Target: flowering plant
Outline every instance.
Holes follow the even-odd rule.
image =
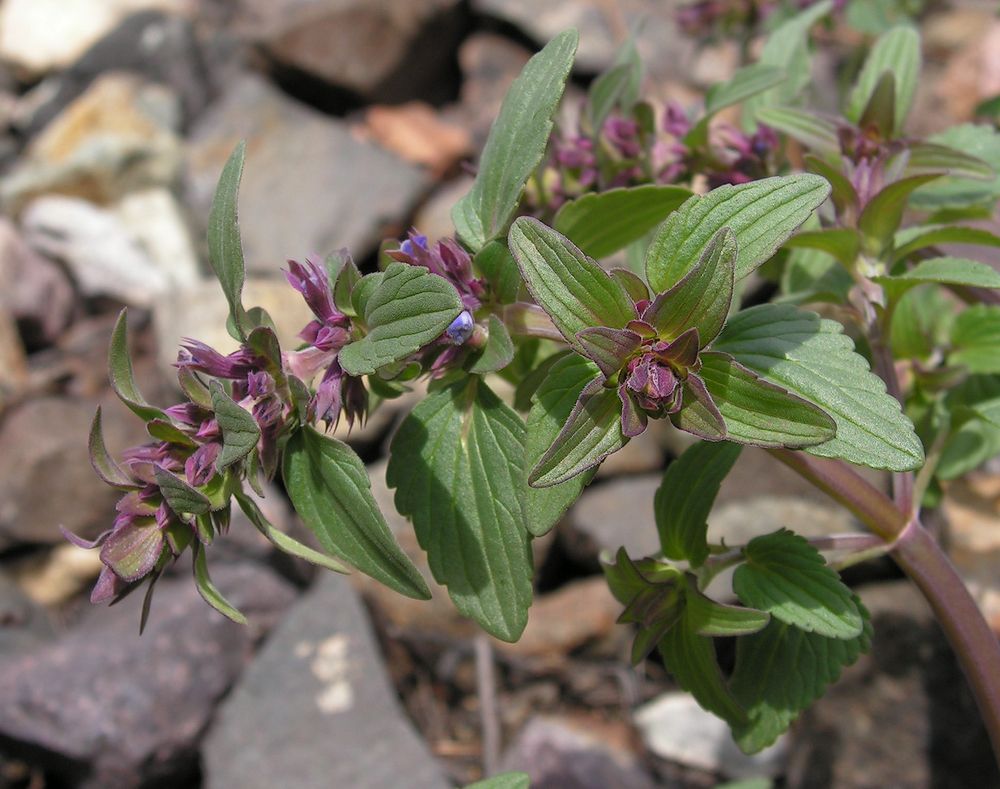
[[[995,745],[1000,745],[1000,648],[958,576],[919,518],[946,481],[1000,450],[1000,275],[979,261],[940,255],[941,243],[1000,246],[1000,238],[964,222],[993,210],[1000,190],[993,164],[973,154],[998,151],[998,132],[989,126],[962,128],[929,142],[909,138],[904,128],[920,65],[919,39],[911,28],[894,28],[877,40],[840,117],[802,110],[803,81],[794,66],[808,49],[808,30],[833,4],[819,2],[775,30],[762,60],[709,92],[703,112],[691,118],[678,105],[660,109],[640,99],[641,63],[631,45],[592,89],[578,130],[552,129],[578,40],[573,30],[558,36],[530,61],[509,92],[483,152],[472,189],[454,208],[455,237],[432,242],[415,231],[389,248],[379,270],[362,273],[346,252],[289,264],[285,276],[314,312],[297,348],[281,348],[268,314],[242,304],[244,272],[236,209],[245,148],[237,147],[221,176],[208,227],[210,259],[230,305],[229,330],[240,348],[227,356],[190,339],[176,361],[185,402],[163,410],[146,402],[136,388],[125,348],[125,314],[114,331],[110,360],[112,383],[124,403],[145,422],[153,442],[112,460],[95,417],[90,446],[99,475],[123,493],[114,527],[97,541],[105,567],[92,599],[114,600],[146,583],[147,600],[163,567],[190,549],[196,583],[208,603],[238,622],[243,618],[212,586],[205,557],[215,536],[227,529],[233,500],[278,548],[341,573],[352,567],[413,598],[429,598],[427,582],[397,544],[373,497],[362,461],[329,428],[362,421],[374,406],[425,377],[428,389],[392,439],[387,475],[397,509],[411,520],[435,581],[445,586],[459,611],[502,640],[516,641],[525,627],[532,598],[531,540],[550,531],[592,478],[597,466],[659,418],[700,439],[668,467],[653,503],[662,550],[650,557],[607,556],[606,577],[635,631],[634,660],[657,648],[679,683],[730,724],[740,747],[753,752],[768,745],[870,645],[871,629],[863,602],[839,579],[838,567],[888,552],[913,579],[936,609],[973,686]],[[811,542],[784,527],[737,547],[708,543],[705,519],[743,444],[764,447],[855,514],[870,532]],[[279,475],[295,508],[323,550],[308,548],[272,526],[245,491]],[[725,677],[712,645],[717,637],[738,637],[735,668]],[[773,299],[747,306],[748,283],[765,274],[777,279]],[[892,498],[853,471],[856,464],[893,473]],[[734,566],[731,601],[705,592],[720,570]],[[718,111],[743,104],[743,128],[708,123]],[[799,305],[833,301],[846,326]],[[511,403],[493,391],[496,376],[515,386]],[[924,216],[917,225],[902,226],[908,208]],[[982,438],[975,452],[963,451],[971,434]],[[715,188],[694,193],[696,174]]]

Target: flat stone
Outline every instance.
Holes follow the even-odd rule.
[[[9,655],[19,650],[35,647],[52,638],[54,631],[51,623],[44,609],[21,591],[17,584],[4,572],[0,570],[0,655]]]
[[[0,305],[17,321],[27,340],[37,345],[51,344],[70,321],[76,305],[76,298],[72,284],[60,266],[34,251],[25,241],[12,222],[5,217],[0,217]]]
[[[656,786],[651,777],[642,767],[633,750],[629,748],[620,728],[599,719],[538,716],[530,720],[503,757],[503,769],[526,772],[530,776],[532,789],[605,789],[610,786],[619,789],[652,789]]]
[[[490,127],[496,118],[506,91],[533,53],[502,35],[486,32],[477,32],[469,36],[461,45],[458,52],[459,63],[462,72],[461,103],[455,111],[466,127],[471,128],[477,151],[485,144]]]
[[[89,591],[103,567],[98,550],[88,550],[65,542],[45,551],[35,551],[11,561],[10,572],[25,595],[38,605],[54,608],[67,603]],[[108,523],[112,520],[109,512]]]
[[[679,34],[673,19],[676,4],[654,0],[624,0],[611,4],[596,0],[565,3],[558,0],[473,0],[472,6],[477,12],[503,20],[515,25],[539,44],[545,43],[566,29],[575,28],[580,32],[580,42],[576,63],[577,69],[589,72],[601,71],[612,63],[621,44],[632,31],[636,31],[636,42],[650,77],[659,78],[682,72],[694,50],[694,42]]]
[[[375,789],[404,786],[419,789],[448,786],[437,765],[405,718],[383,668],[376,642],[361,605],[346,578],[326,574],[280,624],[222,706],[204,745],[203,759],[207,789],[271,789],[276,786],[292,786],[307,789],[336,786],[363,786]]]
[[[189,287],[200,279],[199,265],[177,205],[166,189],[131,194],[113,211],[103,209],[85,200],[57,195],[37,198],[28,205],[21,219],[26,241],[39,252],[66,263],[82,294],[89,297],[108,296],[132,306],[151,307],[168,294]]]
[[[222,167],[240,139],[248,141],[247,156],[240,196],[240,216],[244,250],[249,271],[276,276],[289,258],[300,259],[313,253],[326,254],[346,246],[358,260],[375,249],[385,235],[399,236],[403,222],[429,182],[420,169],[375,146],[355,139],[344,122],[329,118],[281,94],[258,76],[245,75],[233,83],[222,97],[205,112],[192,129],[188,154],[188,201],[195,216],[206,218]]]
[[[374,105],[367,110],[360,131],[383,148],[396,154],[405,161],[425,167],[437,178],[452,170],[461,158],[471,153],[471,135],[461,126],[445,121],[434,108],[424,102],[412,101],[399,105]]]
[[[828,786],[840,789],[865,789],[891,786],[895,789],[923,789],[928,786],[989,787],[1000,785],[1000,774],[968,685],[925,600],[909,581],[892,581],[863,587],[859,594],[872,615],[874,638],[871,653],[862,656],[802,717],[792,730],[787,786],[794,789]]]
[[[201,739],[216,704],[250,660],[255,642],[272,626],[295,595],[290,585],[260,566],[218,564],[212,577],[223,594],[247,615],[251,625],[242,627],[222,617],[203,602],[190,577],[160,579],[145,634],[139,637],[138,626],[142,594],[134,594],[115,608],[94,610],[57,641],[25,653],[0,657],[0,747],[7,755],[41,766],[80,789],[127,789],[154,784],[177,786],[193,785]],[[279,710],[278,703],[272,709],[258,708],[246,720],[256,726]]]
[[[0,60],[7,61],[24,72],[33,75],[68,66],[78,59],[89,47],[116,27],[128,14],[143,10],[156,9],[170,11],[185,10],[191,6],[190,0],[7,0],[0,8]]]
[[[733,740],[727,723],[701,708],[691,695],[681,692],[670,692],[640,707],[635,713],[635,721],[648,748],[659,757],[689,767],[722,775],[728,778],[743,779],[758,777],[776,777],[783,772],[787,754],[787,742],[782,738],[774,745],[757,754],[750,756],[742,753]]]
[[[389,102],[397,102],[433,88],[433,82],[443,82],[448,74],[449,58],[462,33],[462,17],[459,0],[426,0],[416,3],[405,0],[245,0],[236,27],[278,63],[370,99]]]
[[[144,83],[134,75],[112,72],[101,76],[78,98],[50,122],[28,147],[25,155],[0,186],[0,199],[7,212],[17,212],[33,197],[52,192],[84,198],[96,203],[113,202],[132,190],[154,186],[170,186],[176,182],[181,168],[181,146],[175,133],[180,121],[178,98],[168,87]]]
[[[112,31],[95,43],[68,68],[49,75],[33,88],[22,101],[15,122],[22,135],[29,138],[34,136],[69,104],[83,94],[98,77],[108,71],[125,71],[139,75],[150,81],[169,86],[180,98],[185,122],[198,115],[211,100],[216,77],[196,36],[191,20],[183,17],[152,11],[144,11],[128,16]]]
[[[0,549],[19,544],[50,544],[63,542],[58,526],[92,537],[108,528],[114,517],[113,505],[119,494],[97,478],[89,461],[87,438],[96,403],[61,397],[39,397],[25,402],[6,414],[0,429]],[[116,448],[130,443],[143,434],[138,422],[120,412],[105,409],[104,426],[109,445]]]
[[[28,369],[27,354],[14,317],[8,309],[0,302],[0,413],[2,413],[7,402],[25,388],[28,380]]]
[[[175,378],[178,347],[183,338],[192,338],[204,342],[222,353],[235,351],[239,344],[226,332],[226,321],[229,309],[220,285],[216,279],[203,278],[180,289],[173,289],[165,293],[158,299],[153,311],[154,324],[158,347],[158,360],[164,375]],[[266,309],[273,319],[278,330],[278,337],[283,349],[293,349],[302,342],[296,336],[314,317],[301,295],[284,280],[252,277],[245,284],[243,300],[247,307],[260,306]]]

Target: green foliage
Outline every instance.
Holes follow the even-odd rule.
[[[525,456],[525,511],[528,515],[527,528],[532,535],[541,536],[549,531],[578,497],[590,479],[590,475],[582,474],[558,484],[543,488],[527,487],[527,475],[556,440],[567,421],[583,389],[598,373],[597,367],[589,360],[576,354],[564,354],[547,371],[533,398],[526,425]]]
[[[235,339],[242,339],[250,329],[249,320],[242,304],[242,294],[245,278],[245,267],[238,221],[238,193],[243,170],[246,147],[246,143],[241,141],[230,156],[221,174],[210,211],[207,231],[209,260],[229,305],[229,329]]]
[[[636,187],[611,189],[607,191],[587,194],[566,203],[560,208],[553,222],[553,228],[563,234],[588,256],[599,259],[606,257],[640,239],[656,227],[673,211],[692,195],[690,190],[675,186],[642,185]]]
[[[108,362],[110,381],[112,388],[123,403],[137,416],[146,422],[156,419],[169,420],[163,410],[149,404],[141,394],[135,382],[133,370],[127,347],[127,311],[123,309],[116,322],[111,338]]]
[[[582,352],[577,335],[582,330],[597,326],[621,328],[637,317],[634,304],[622,286],[562,235],[534,219],[518,218],[511,228],[509,242],[527,288],[535,300],[547,313],[571,346]]]
[[[653,506],[662,552],[668,559],[688,560],[693,568],[700,566],[710,554],[706,538],[707,518],[723,480],[735,463],[742,449],[740,445],[727,442],[698,442],[690,447],[676,460],[667,467],[660,485],[655,494]]]
[[[894,79],[894,95],[895,101],[893,135],[899,135],[911,107],[921,67],[920,38],[916,30],[908,26],[899,26],[881,35],[870,52],[849,99],[846,114],[853,121],[858,121],[874,92],[883,73],[890,72]]]
[[[840,458],[859,465],[898,471],[918,468],[923,462],[923,449],[909,420],[901,411],[899,402],[886,392],[884,382],[871,372],[867,360],[855,353],[852,340],[844,335],[842,325],[787,305],[761,305],[741,312],[731,319],[713,348],[729,353],[739,362],[762,377],[815,404],[836,421],[836,437],[806,450],[818,456]]]
[[[738,252],[735,273],[736,280],[743,279],[769,258],[775,251],[829,194],[829,185],[823,178],[806,174],[763,179],[743,185],[719,187],[704,196],[691,198],[679,209],[670,215],[653,238],[646,255],[647,280],[654,291],[661,292],[669,289],[693,267],[715,234],[723,227],[729,227],[735,236]]]
[[[531,580],[532,564],[523,499],[524,423],[484,383],[473,380],[433,392],[417,405],[397,431],[391,446],[386,482],[396,490],[395,501],[398,510],[412,520],[420,546],[427,552],[431,570],[436,581],[445,585],[458,610],[480,623],[485,630],[505,641],[516,641],[525,627],[532,596]]]
[[[446,280],[419,267],[392,262],[378,280],[368,280],[373,282],[359,306],[368,330],[365,336],[342,349],[339,355],[340,364],[350,375],[368,375],[385,365],[405,358],[441,335],[462,310],[461,301],[456,291]]]
[[[290,437],[284,452],[282,474],[286,489],[296,511],[326,551],[343,559],[358,569],[404,595],[418,599],[428,599],[430,593],[421,575],[397,544],[371,492],[371,486],[363,463],[345,443],[304,426]]]
[[[474,251],[478,252],[487,242],[503,233],[515,212],[525,184],[544,154],[552,127],[552,119],[562,95],[577,46],[578,36],[575,30],[568,30],[556,37],[540,52],[531,59],[508,91],[480,158],[479,170],[470,192],[455,205],[451,215],[460,237]]]
[[[193,571],[197,589],[204,600],[214,609],[237,624],[247,624],[246,617],[227,601],[211,580],[208,569],[205,548],[196,542],[193,548]]]
[[[852,598],[851,592],[840,580],[836,572],[827,566],[822,556],[801,537],[785,529],[752,539],[744,550],[746,562],[737,568],[733,580],[734,591],[743,603],[768,612],[777,620],[805,631],[830,638],[849,639],[858,636],[862,630],[862,617]]]
[[[872,633],[868,612],[855,596],[852,602],[864,621],[861,634],[849,639],[831,638],[798,628],[775,618],[759,633],[741,638],[737,642],[736,664],[730,683],[731,692],[747,712],[747,721],[734,725],[734,736],[741,749],[748,753],[754,753],[772,744],[788,727],[802,711],[823,694],[827,686],[838,679],[843,668],[852,664],[870,647]]]
[[[242,460],[257,446],[261,433],[256,421],[249,412],[233,401],[224,391],[218,381],[213,381],[210,388],[213,408],[223,437],[223,448],[216,463],[219,472]]]
[[[984,305],[976,305],[961,312],[955,320],[951,336],[952,350],[948,358],[950,364],[963,365],[973,373],[1000,373],[1000,307]]]

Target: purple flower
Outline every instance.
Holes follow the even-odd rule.
[[[238,350],[225,356],[204,343],[191,339],[184,339],[175,367],[183,368],[205,373],[213,377],[229,379],[243,379],[251,372],[259,367],[260,362],[253,353],[242,347]]]
[[[221,444],[214,442],[201,445],[186,459],[184,468],[186,477],[189,484],[196,487],[206,484],[216,474],[215,464],[221,451]]]
[[[486,292],[485,283],[473,275],[471,258],[466,250],[453,239],[442,239],[430,247],[425,236],[411,229],[407,240],[403,241],[398,249],[388,251],[389,256],[395,260],[412,265],[424,267],[429,271],[447,280],[454,286],[467,310],[474,311],[480,307]]]
[[[287,281],[302,294],[311,310],[321,323],[328,325],[345,325],[348,318],[336,308],[329,276],[324,266],[313,258],[309,257],[303,265],[293,260],[288,260],[289,269],[285,273]]]
[[[638,157],[642,150],[639,141],[639,128],[636,121],[618,116],[612,116],[605,121],[603,129],[606,138],[623,158],[630,159]]]

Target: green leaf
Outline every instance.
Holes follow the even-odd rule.
[[[305,427],[292,434],[285,448],[282,471],[286,488],[296,511],[326,551],[342,558],[358,569],[404,595],[418,599],[429,599],[430,593],[421,575],[397,544],[373,496],[365,467],[353,450],[341,441],[324,435],[309,427]]]
[[[135,382],[127,345],[127,310],[123,309],[119,315],[113,330],[110,345],[108,362],[110,382],[113,389],[121,401],[137,416],[146,422],[156,419],[170,421],[163,410],[148,403],[140,392]]]
[[[552,119],[561,98],[577,47],[578,35],[575,30],[568,30],[557,36],[527,63],[508,91],[480,158],[479,170],[470,192],[454,206],[452,218],[460,237],[476,253],[488,242],[503,233],[516,210],[525,184],[544,154],[552,128]]]
[[[879,139],[888,139],[892,137],[895,120],[895,77],[890,71],[883,71],[870,95],[867,103],[857,123],[861,129],[869,130]]]
[[[698,623],[685,606],[685,611],[680,621],[666,633],[659,643],[659,648],[667,668],[681,687],[692,694],[699,705],[733,725],[747,721],[746,713],[727,687],[719,666],[712,640],[697,633]]]
[[[996,428],[1000,428],[1000,398],[996,398],[980,404],[973,409],[979,417]]]
[[[955,320],[951,335],[952,349],[948,357],[949,364],[965,365],[972,373],[1000,373],[1000,306],[976,305],[962,311]]]
[[[218,423],[222,431],[223,447],[216,464],[217,469],[221,471],[242,460],[256,447],[261,435],[261,431],[254,417],[225,393],[221,385],[217,380],[213,380],[210,385],[213,409]]]
[[[1000,375],[972,375],[948,393],[946,403],[952,415],[952,430],[946,441],[936,470],[938,478],[944,480],[954,479],[974,469],[984,462],[1000,453],[1000,430],[983,417],[983,411],[990,412],[992,403],[1000,400]],[[971,416],[955,426],[956,416],[964,414]]]
[[[886,286],[897,288],[901,286],[914,285],[927,282],[954,285],[988,288],[1000,288],[1000,274],[989,265],[972,260],[948,257],[923,260],[912,268],[899,275],[892,276],[874,277],[875,281]]]
[[[926,142],[918,142],[907,145],[908,157],[904,174],[911,175],[932,172],[938,173],[943,172],[955,178],[992,181],[997,173],[989,163],[980,158],[941,144]]]
[[[925,174],[901,179],[887,185],[866,204],[858,219],[858,227],[865,237],[873,253],[879,256],[892,242],[895,234],[901,223],[904,211],[911,194],[919,187],[939,177],[937,174]]]
[[[847,301],[849,291],[854,286],[855,282],[845,267],[829,255],[814,249],[794,249],[789,256],[782,273],[781,286],[782,300],[798,303],[809,301],[831,301],[835,303],[842,303]]]
[[[827,229],[805,231],[795,234],[785,242],[785,247],[794,249],[798,248],[815,249],[829,254],[848,267],[852,267],[857,257],[860,245],[858,236],[856,232],[847,228],[825,228]]]
[[[96,411],[92,423],[88,440],[88,449],[92,466],[99,477],[107,484],[120,489],[133,489],[141,487],[124,472],[111,456],[105,444],[102,427],[101,410],[100,405]]]
[[[928,142],[946,146],[974,157],[988,164],[995,173],[989,180],[975,180],[951,176],[945,177],[923,187],[913,194],[912,203],[915,207],[926,210],[949,208],[955,209],[985,204],[990,214],[993,204],[1000,195],[1000,131],[989,125],[978,125],[970,123],[952,127],[928,138]]]
[[[810,703],[822,696],[827,687],[838,679],[843,668],[854,663],[861,654],[869,650],[872,632],[867,611],[858,599],[854,597],[854,604],[864,618],[862,634],[850,639],[834,639],[807,632],[774,619],[761,633],[738,639],[736,649],[736,663],[730,686],[734,695],[747,710],[749,721],[734,727],[733,733],[738,745],[745,753],[754,753],[772,744]]]
[[[468,369],[470,373],[479,374],[485,374],[503,369],[513,360],[515,351],[511,338],[503,322],[495,315],[491,314],[489,318],[489,329],[487,341],[481,353]]]
[[[818,456],[840,458],[859,465],[897,471],[917,469],[923,464],[923,448],[898,402],[886,392],[884,382],[870,371],[867,361],[855,352],[852,340],[844,334],[840,324],[788,305],[765,304],[743,311],[732,317],[713,348],[730,354],[740,363],[764,378],[813,403],[835,419],[837,429],[836,438],[806,450]]]
[[[231,332],[235,339],[242,340],[249,329],[247,317],[242,304],[242,291],[245,279],[245,266],[238,221],[238,193],[243,170],[246,147],[245,141],[241,141],[230,156],[221,174],[210,211],[207,230],[209,260],[229,305],[229,325],[236,330]]]
[[[691,328],[697,328],[700,348],[706,346],[716,338],[726,321],[732,303],[734,288],[734,273],[737,255],[736,243],[732,232],[727,226],[716,233],[706,246],[700,258],[685,276],[668,290],[658,295],[643,313],[643,319],[655,328],[662,339],[674,339]]]
[[[517,265],[506,244],[501,241],[494,240],[486,244],[475,256],[473,260],[473,265],[488,282],[494,297],[502,304],[510,304],[517,300],[521,282],[520,272]]]
[[[628,89],[633,79],[633,68],[631,64],[623,63],[611,68],[600,75],[592,82],[588,91],[586,110],[586,115],[592,134],[596,137],[600,132],[605,121]]]
[[[163,498],[171,509],[180,516],[205,514],[211,510],[211,503],[208,497],[193,487],[176,475],[159,466],[154,466],[154,476]]]
[[[601,463],[606,457],[624,447],[629,439],[623,434],[621,421],[622,403],[615,388],[603,386],[604,380],[601,375],[584,387],[565,424],[555,440],[528,474],[529,486],[542,488],[559,484]]]
[[[598,373],[597,367],[589,360],[576,354],[570,353],[558,359],[549,369],[535,393],[527,420],[525,447],[525,477],[524,510],[527,515],[527,528],[534,537],[542,536],[558,523],[562,516],[577,499],[592,476],[586,473],[552,486],[541,488],[527,486],[527,472],[531,470],[555,441],[567,421],[583,389]]]
[[[756,120],[794,139],[811,151],[824,155],[840,155],[840,146],[837,124],[812,112],[789,107],[765,107],[756,112]]]
[[[736,186],[722,186],[701,197],[692,197],[679,209],[670,215],[657,232],[647,251],[646,260],[647,279],[653,291],[658,293],[669,289],[693,267],[714,235],[723,227],[730,227],[736,238],[738,251],[735,278],[741,280],[766,261],[791,234],[827,197],[831,188],[824,178],[810,174],[774,177]]]
[[[364,337],[344,347],[339,353],[338,360],[346,373],[356,376],[373,374],[379,367],[405,358],[440,336],[462,310],[462,303],[456,290],[448,281],[420,267],[393,262],[386,270],[365,299],[363,315],[369,331]]]
[[[805,169],[824,178],[831,186],[830,198],[834,205],[838,215],[849,215],[853,216],[858,204],[858,195],[850,180],[842,173],[840,169],[826,160],[808,153],[804,158]]]
[[[100,559],[106,565],[121,579],[127,583],[133,583],[140,580],[151,572],[156,566],[164,552],[165,535],[157,523],[151,521],[144,524],[134,523],[111,535],[104,543],[100,553]]]
[[[335,559],[308,546],[303,544],[275,527],[264,515],[252,498],[241,492],[235,492],[235,499],[244,513],[253,525],[277,548],[287,554],[304,560],[320,567],[336,572],[345,574],[351,572],[348,568]]]
[[[676,186],[662,186],[649,184],[628,188],[618,188],[587,194],[566,203],[560,208],[553,221],[553,227],[572,241],[587,255],[594,258],[604,258],[640,239],[657,226],[673,211],[692,195],[690,190]]]
[[[505,772],[476,782],[468,785],[464,789],[530,789],[530,776],[522,772]]]
[[[160,419],[153,419],[146,424],[146,429],[148,434],[159,441],[176,444],[180,446],[191,448],[197,447],[197,442],[173,423]]]
[[[509,237],[510,246],[529,291],[573,348],[583,352],[575,334],[584,329],[599,326],[622,328],[637,316],[634,304],[623,287],[563,236],[535,219],[521,216],[512,225]]]
[[[833,418],[811,402],[791,393],[785,388],[763,379],[758,374],[737,362],[728,353],[705,352],[701,354],[702,367],[699,374],[724,419],[728,438],[733,441],[760,446],[794,448],[813,447],[836,436],[836,423]]]
[[[829,567],[820,553],[801,536],[784,528],[775,532],[752,539],[744,550],[746,561],[736,569],[733,579],[733,590],[744,604],[766,611],[778,620],[808,632],[831,638],[850,639],[862,634],[864,621],[850,590],[840,579],[836,571]]]
[[[693,576],[689,576],[685,595],[687,616],[698,635],[710,637],[731,637],[748,635],[759,631],[767,625],[771,617],[768,613],[756,609],[722,604],[709,598],[697,589]]]
[[[631,299],[636,302],[650,299],[650,294],[647,286],[641,276],[628,269],[622,268],[612,268],[609,272],[610,276],[617,281],[626,291]]]
[[[395,500],[398,511],[412,519],[419,544],[427,553],[431,571],[438,582],[444,584],[459,611],[480,623],[489,633],[505,641],[516,641],[525,627],[532,596],[532,561],[522,502],[525,428],[520,418],[480,381],[476,379],[430,393],[401,424],[392,442],[386,477],[388,485],[396,489]]]
[[[919,226],[901,231],[896,235],[893,262],[906,259],[914,252],[929,247],[944,244],[965,244],[992,247],[1000,247],[1000,236],[980,228],[957,226]]]
[[[229,619],[239,624],[246,625],[247,621],[246,617],[226,600],[211,580],[207,566],[206,551],[200,543],[195,542],[192,549],[193,557],[194,576],[197,588],[203,599],[214,609]]]
[[[900,359],[927,359],[942,345],[946,343],[953,315],[953,305],[941,289],[929,285],[919,286],[906,290],[898,300],[892,314],[889,336],[893,356]]]
[[[727,442],[697,442],[668,466],[654,498],[654,513],[662,551],[666,557],[676,560],[688,560],[692,567],[699,567],[710,554],[706,538],[707,520],[722,482],[738,458],[742,448],[739,444]]]
[[[706,93],[704,115],[683,138],[684,144],[692,148],[700,148],[707,144],[709,124],[712,117],[724,108],[738,104],[751,97],[783,83],[786,78],[785,69],[763,63],[757,63],[743,68],[736,72],[730,80],[711,86]]]
[[[744,127],[750,129],[754,127],[754,120],[764,121],[759,118],[760,109],[770,106],[793,103],[813,79],[809,51],[809,34],[811,27],[832,11],[833,3],[829,0],[824,0],[805,9],[786,21],[769,34],[759,57],[759,62],[782,68],[788,77],[783,83],[748,99],[743,106]]]
[[[883,73],[887,71],[894,75],[895,112],[893,134],[897,135],[901,132],[912,103],[921,66],[920,37],[916,30],[908,26],[900,26],[890,30],[879,37],[868,56],[849,99],[846,114],[851,121],[858,122]]]

